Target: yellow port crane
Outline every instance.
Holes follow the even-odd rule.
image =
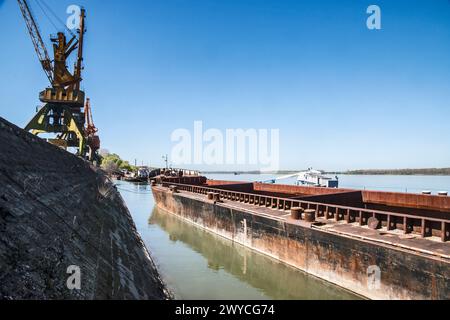
[[[71,32],[71,37],[68,42],[64,32],[58,32],[56,37],[50,38],[53,45],[54,59],[51,60],[41,36],[35,19],[26,0],[17,0],[39,60],[51,86],[42,91],[39,96],[40,101],[44,104],[24,129],[35,135],[44,134],[55,134],[56,137],[47,141],[64,149],[75,148],[78,155],[90,161],[96,161],[98,151],[100,147],[100,138],[96,135],[97,129],[93,125],[89,98],[86,102],[85,93],[80,88],[83,57],[83,46],[85,30],[85,9],[81,9],[79,20],[78,37]],[[77,49],[77,55],[73,73],[68,70],[67,59]]]

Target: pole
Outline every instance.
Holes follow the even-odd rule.
[[[83,8],[81,9],[80,18],[80,26],[79,33],[78,48],[77,65],[76,63],[75,77],[78,81],[76,85],[75,84],[75,89],[78,90],[80,89],[81,75],[82,64],[83,58],[83,44],[84,40],[85,24],[85,9]]]

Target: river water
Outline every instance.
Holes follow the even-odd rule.
[[[138,230],[154,259],[163,278],[177,299],[248,299],[252,300],[285,299],[307,300],[312,299],[359,299],[359,297],[347,291],[308,275],[298,270],[199,228],[180,219],[176,216],[156,208],[149,186],[118,182],[117,186],[128,206]],[[383,190],[417,192],[424,190],[438,191],[450,190],[450,177],[429,177],[375,176],[341,176],[341,187]],[[208,175],[208,177],[217,180],[264,181],[274,177],[259,175]]]
[[[176,216],[156,208],[149,185],[139,185],[118,181],[117,186],[123,197],[131,213],[139,232],[151,254],[163,278],[177,299],[187,299],[191,300],[204,299],[238,300],[242,299],[257,300],[282,299],[318,299],[322,300],[331,299],[357,299],[358,297],[340,288],[315,278],[266,256],[256,253],[249,249],[199,228],[180,219]]]

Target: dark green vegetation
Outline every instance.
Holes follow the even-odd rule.
[[[129,162],[121,159],[119,155],[115,154],[110,154],[108,153],[101,156],[101,161],[100,161],[102,169],[103,169],[108,172],[115,172],[119,170],[126,170],[132,172],[138,171],[137,170],[137,168],[129,163]]]

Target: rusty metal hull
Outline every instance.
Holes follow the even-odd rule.
[[[379,232],[365,228],[336,225],[321,227],[302,221],[291,220],[284,214],[274,210],[256,208],[249,203],[224,200],[220,202],[208,200],[206,195],[182,191],[172,192],[166,187],[158,185],[152,187],[153,194],[158,207],[177,215],[191,223],[304,271],[310,274],[345,288],[370,299],[450,299],[450,261],[447,256],[448,244],[422,239],[419,244],[413,240],[391,238],[387,241],[381,239]],[[380,281],[374,285],[369,273],[375,266],[381,271]],[[436,254],[436,246],[442,246],[444,254]]]

